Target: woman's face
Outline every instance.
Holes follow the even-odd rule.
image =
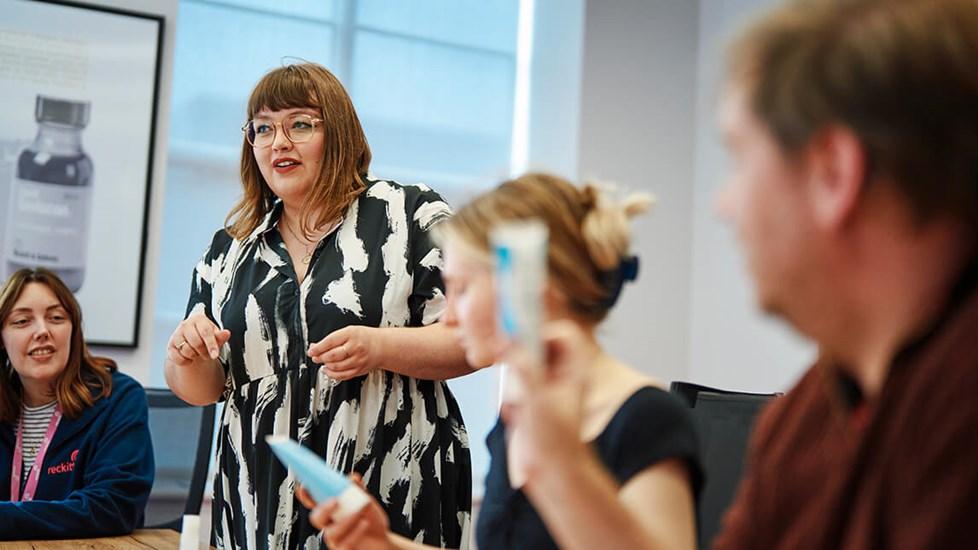
[[[0,332],[3,346],[15,371],[25,386],[48,390],[66,368],[69,355],[72,330],[72,320],[59,300],[46,284],[31,281],[25,285],[11,312],[3,322]]]
[[[319,175],[324,151],[324,133],[322,127],[322,115],[319,110],[312,108],[291,108],[277,111],[261,110],[253,118],[254,127],[269,132],[274,132],[274,138],[269,146],[253,146],[253,152],[260,171],[273,193],[287,203],[298,207],[314,184]],[[305,126],[305,122],[291,118],[295,114],[307,115],[318,122],[315,123],[310,139],[294,144],[285,134],[283,127],[287,125],[300,125]]]
[[[496,355],[502,348],[504,340],[497,323],[496,314],[496,302],[492,272],[488,266],[474,258],[471,252],[451,238],[444,248],[445,257],[443,273],[446,285],[447,301],[447,308],[444,319],[447,325],[454,329],[460,344],[465,352],[467,362],[474,367],[482,367],[496,362]]]

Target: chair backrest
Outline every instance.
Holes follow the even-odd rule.
[[[684,399],[691,408],[700,441],[702,463],[706,479],[698,504],[697,517],[699,548],[709,548],[720,527],[723,515],[735,496],[743,471],[744,458],[755,418],[760,410],[774,397],[781,395],[729,391],[685,382],[672,382],[670,391]]]
[[[147,528],[167,528],[180,531],[183,514],[199,514],[207,481],[215,419],[215,404],[197,408],[183,402],[168,389],[160,388],[146,388],[149,410],[149,423],[156,464],[155,479],[146,512],[145,524]]]

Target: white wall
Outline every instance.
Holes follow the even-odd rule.
[[[611,318],[602,326],[603,342],[625,361],[665,381],[687,378],[690,275],[690,254],[692,246],[691,191],[693,168],[698,16],[697,2],[682,0],[590,0],[586,5],[578,162],[580,179],[612,180],[629,189],[652,191],[660,201],[654,212],[635,223],[635,249],[642,260],[638,282],[627,286]]]
[[[528,169],[546,171],[574,178],[578,171],[578,159],[582,70],[581,61],[584,45],[585,0],[535,0],[535,6],[530,86],[530,118],[528,144]]]
[[[665,381],[683,379],[730,389],[773,391],[786,389],[812,359],[815,350],[778,321],[765,318],[755,309],[752,289],[731,231],[717,220],[712,209],[713,197],[727,166],[716,128],[715,111],[723,48],[730,36],[751,16],[778,0],[624,0],[613,2],[589,0],[585,12],[577,177],[614,180],[629,188],[653,191],[660,200],[655,212],[636,224],[636,249],[642,260],[639,282],[626,289],[623,300],[603,330],[605,343],[626,361]]]
[[[83,4],[117,8],[135,12],[164,16],[163,56],[161,60],[156,127],[156,134],[154,139],[153,170],[150,205],[147,222],[148,226],[147,248],[143,276],[142,297],[138,340],[139,347],[129,350],[125,349],[93,347],[92,353],[111,357],[117,361],[121,370],[144,384],[150,384],[152,367],[150,357],[152,338],[160,239],[169,128],[170,92],[172,81],[173,53],[177,12],[177,0],[87,0]]]
[[[689,376],[691,380],[723,388],[763,391],[785,390],[815,356],[812,347],[790,332],[782,322],[764,317],[758,313],[753,300],[753,292],[731,230],[717,220],[712,207],[713,197],[723,178],[727,162],[716,128],[716,109],[723,48],[734,32],[759,10],[775,4],[775,0],[700,0],[699,45],[697,84],[696,149],[692,213],[693,221],[691,293],[689,327]]]

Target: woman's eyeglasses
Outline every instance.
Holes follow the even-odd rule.
[[[280,122],[276,122],[269,119],[259,118],[246,122],[241,128],[251,146],[261,148],[271,146],[276,137],[277,126],[281,127],[284,134],[292,143],[299,143],[309,141],[314,134],[316,125],[322,123],[323,119],[315,118],[306,114],[294,114],[288,116]]]

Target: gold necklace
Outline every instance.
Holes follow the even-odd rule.
[[[311,262],[312,256],[315,246],[311,247],[305,244],[301,238],[295,233],[290,224],[283,220],[283,222],[286,226],[287,229],[298,242],[305,248],[306,254],[301,260],[303,264],[307,265]]]

